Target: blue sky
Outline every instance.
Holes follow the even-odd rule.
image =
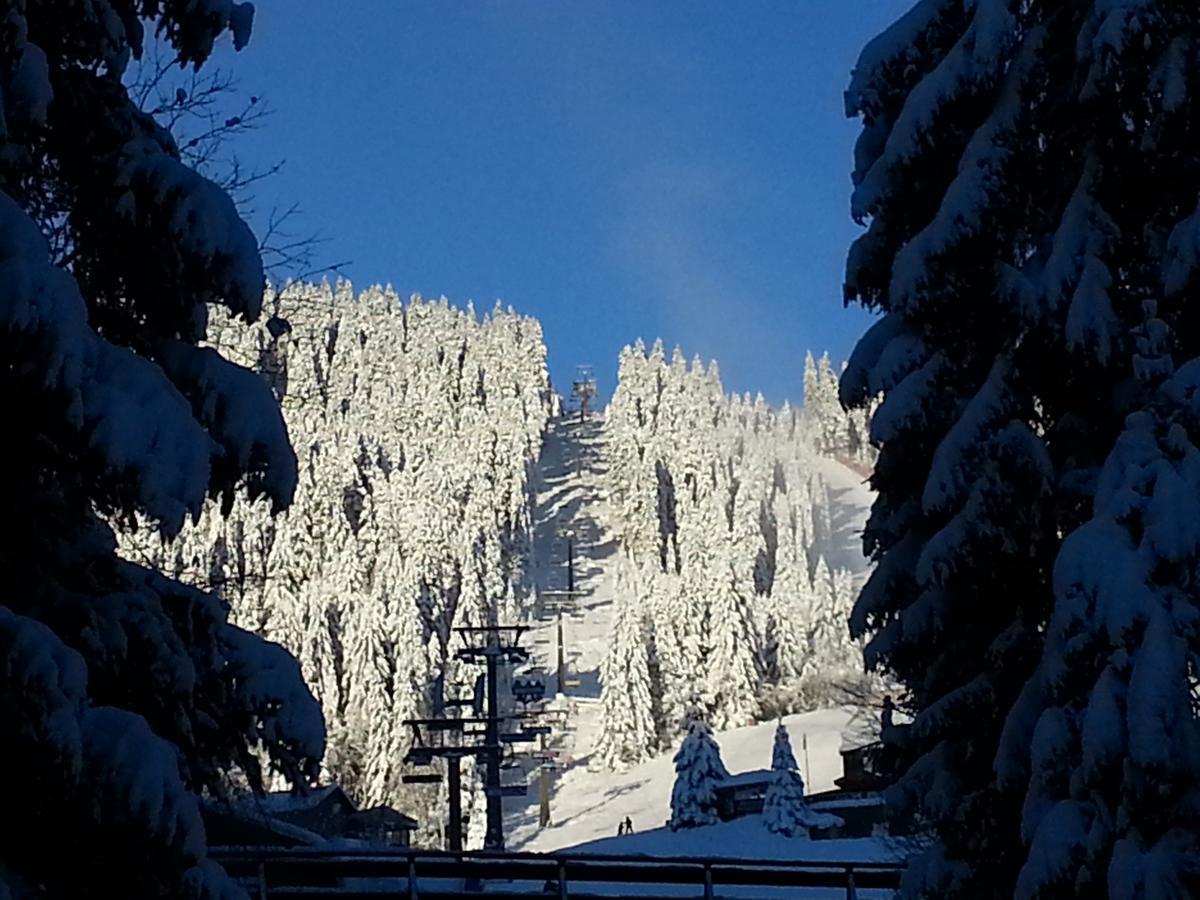
[[[908,0],[813,0],[720,2],[554,1],[259,0],[252,43],[238,56],[224,52],[247,90],[264,96],[274,111],[266,127],[240,139],[239,154],[251,164],[286,159],[285,169],[259,191],[259,203],[299,201],[304,211],[299,227],[328,237],[320,255],[325,262],[352,260],[344,271],[358,286],[390,282],[403,294],[417,292],[489,309],[496,298],[542,320],[550,352],[552,377],[561,389],[577,363],[594,364],[604,394],[611,389],[618,350],[639,336],[718,360],[727,390],[761,390],[770,401],[799,400],[804,351],[810,347],[844,359],[868,318],[840,304],[844,253],[857,230],[847,215],[854,124],[843,117],[842,92],[861,46],[909,6]]]

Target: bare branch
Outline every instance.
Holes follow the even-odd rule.
[[[157,40],[150,42],[140,61],[132,68],[126,86],[133,100],[173,135],[182,160],[217,184],[232,198],[242,216],[248,220],[257,219],[256,188],[281,171],[285,163],[282,159],[262,168],[247,168],[235,151],[236,139],[242,134],[263,127],[273,112],[261,96],[245,92],[232,72],[217,68],[198,71],[180,67],[172,50]],[[332,273],[339,274],[349,262],[316,263],[317,250],[326,240],[315,233],[298,233],[291,227],[302,214],[298,204],[273,208],[268,216],[258,245],[268,279],[278,283]]]

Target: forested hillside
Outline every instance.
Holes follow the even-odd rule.
[[[292,286],[266,299],[273,316],[251,327],[222,315],[209,324],[209,343],[267,379],[281,403],[299,463],[299,481],[292,509],[273,518],[265,501],[229,492],[169,544],[148,529],[124,530],[124,554],[192,584],[213,589],[231,605],[233,621],[288,647],[323,707],[329,735],[325,767],[361,804],[389,803],[411,811],[428,827],[423,840],[440,841],[439,789],[401,783],[410,736],[403,719],[438,712],[442,699],[470,694],[475,675],[454,660],[453,627],[527,618],[539,587],[531,561],[539,454],[553,403],[539,323],[499,307],[485,315],[374,288],[359,293],[342,283]],[[861,670],[860,651],[844,624],[858,583],[840,555],[838,503],[821,473],[820,452],[849,461],[864,458],[855,438],[864,426],[825,403],[837,379],[826,357],[808,366],[809,412],[724,393],[717,370],[639,346],[625,349],[602,433],[612,530],[619,549],[612,595],[600,599],[614,604],[608,658],[602,666],[603,699],[597,757],[613,767],[634,763],[676,743],[678,724],[695,705],[720,729],[823,703]],[[482,801],[477,780],[467,766],[468,814]]]
[[[735,727],[784,710],[808,708],[828,699],[836,682],[861,672],[861,650],[849,637],[845,619],[857,587],[850,571],[831,565],[836,503],[819,469],[817,447],[828,449],[851,428],[827,413],[820,420],[788,406],[771,410],[762,397],[726,396],[715,364],[688,363],[678,349],[668,362],[660,342],[647,352],[641,343],[621,353],[618,386],[607,411],[605,429],[612,515],[619,551],[613,634],[602,673],[604,725],[597,754],[611,766],[632,765],[677,742],[680,722],[691,707],[700,707],[715,728]],[[816,383],[834,388],[836,379],[826,360]]]
[[[190,583],[213,588],[231,604],[233,621],[283,644],[299,658],[305,678],[324,708],[329,734],[326,768],[362,803],[390,802],[415,811],[427,803],[399,781],[409,737],[401,720],[434,709],[442,696],[467,693],[475,673],[458,671],[450,645],[452,627],[520,617],[533,593],[525,565],[531,538],[531,474],[551,405],[545,351],[539,322],[499,307],[480,319],[472,310],[416,299],[405,305],[392,291],[374,288],[358,293],[342,282],[336,286],[299,284],[268,300],[276,316],[251,327],[223,316],[210,324],[209,339],[223,354],[263,373],[279,397],[300,468],[295,500],[289,512],[272,519],[265,501],[249,502],[242,493],[226,496],[223,511],[214,504],[174,542],[165,545],[147,529],[123,535],[124,553]]]

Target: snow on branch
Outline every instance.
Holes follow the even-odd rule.
[[[200,348],[178,341],[170,341],[161,347],[160,360],[166,373],[191,401],[194,414],[221,447],[229,464],[223,468],[234,474],[246,474],[251,500],[264,493],[271,497],[276,510],[289,505],[295,493],[297,481],[297,462],[278,403],[268,382],[260,375],[227,360],[211,348]]]

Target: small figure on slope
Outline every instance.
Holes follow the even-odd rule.
[[[700,716],[691,716],[688,731],[674,759],[677,776],[672,793],[670,828],[674,830],[712,824],[718,820],[717,811],[716,786],[730,775],[721,761],[719,747],[712,735],[711,727]]]
[[[804,800],[804,782],[798,770],[788,734],[781,719],[776,729],[772,754],[772,765],[773,775],[766,792],[762,816],[763,825],[771,832],[789,837],[797,836],[808,837],[810,828],[831,828],[842,824],[842,820],[836,816],[814,812]]]

